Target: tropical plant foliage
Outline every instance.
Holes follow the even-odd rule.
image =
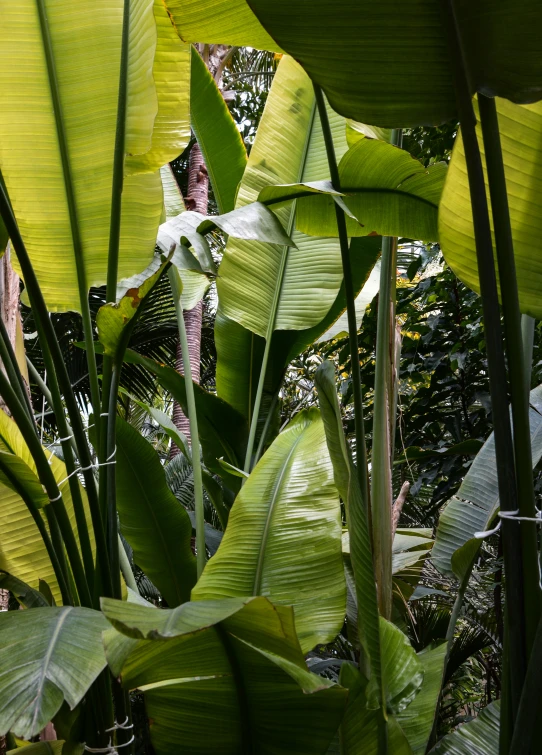
[[[542,287],[538,250],[542,213],[542,10],[533,0],[499,6],[483,0],[344,2],[265,0],[85,0],[75,5],[49,0],[0,1],[0,253],[9,245],[14,271],[0,259],[0,589],[9,610],[0,612],[0,753],[219,753],[383,755],[535,753],[542,682],[542,601],[539,566],[538,464],[542,455],[539,316]],[[194,211],[193,191],[209,178],[209,215]],[[21,276],[21,310],[3,302],[16,273]],[[203,328],[189,333],[190,311],[203,307]],[[188,418],[189,436],[174,423],[174,402]],[[53,723],[58,740],[43,738]]]

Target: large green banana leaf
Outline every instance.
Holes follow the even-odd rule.
[[[252,595],[264,595],[277,604],[291,605],[295,608],[296,629],[302,649],[306,652],[318,644],[331,641],[341,629],[345,615],[346,591],[342,564],[340,506],[326,445],[323,425],[317,410],[311,409],[300,413],[275,440],[255,468],[239,494],[231,510],[227,529],[216,555],[210,560],[192,593],[193,601]]]
[[[123,0],[85,0],[68,6],[45,0],[44,4],[56,77],[48,70],[44,53],[45,41],[39,21],[38,4],[33,0],[4,4],[0,34],[0,167],[21,231],[48,307],[52,310],[79,309],[74,243],[66,193],[74,194],[76,222],[83,247],[81,253],[88,286],[103,284],[106,278],[113,160],[117,114]],[[190,50],[177,39],[163,3],[158,0],[135,0],[131,3],[126,146],[127,161],[122,202],[119,277],[127,277],[145,268],[152,256],[163,203],[159,167],[179,154],[189,137],[188,95]],[[66,137],[69,171],[64,174],[53,104],[52,89],[58,95],[62,111],[59,115]]]
[[[280,51],[279,47],[263,28],[250,8],[244,0],[167,0],[166,4],[173,18],[180,37],[186,41],[226,44],[238,46],[250,46],[259,49]]]
[[[475,458],[457,493],[449,500],[440,517],[431,559],[441,572],[461,577],[465,571],[464,558],[455,563],[454,555],[468,543],[468,551],[463,551],[465,558],[473,559],[482,540],[475,540],[475,533],[488,530],[499,508],[497,471],[495,457],[494,436],[492,434]],[[542,459],[542,386],[538,386],[530,392],[530,410],[529,410],[533,467]]]
[[[172,611],[103,599],[102,609],[116,629],[128,636],[106,633],[106,652],[114,674],[120,674],[124,687],[144,690],[153,746],[158,755],[174,755],[185,750],[197,755],[219,752],[225,755],[237,755],[241,752],[257,752],[263,755],[324,755],[340,721],[344,707],[345,691],[326,680],[308,672],[295,633],[293,608],[284,606],[273,606],[265,597],[188,603]]]
[[[355,0],[348,0],[339,4],[316,0],[309,4],[300,0],[248,0],[248,4],[267,31],[285,51],[298,60],[314,81],[324,89],[332,106],[343,115],[365,123],[388,127],[397,127],[442,123],[457,115],[446,33],[439,4],[431,0],[382,0],[377,3]],[[534,102],[542,96],[542,42],[537,32],[542,23],[542,11],[537,0],[522,0],[516,4],[505,3],[496,10],[492,0],[459,0],[454,7],[467,57],[472,88],[490,95],[500,95],[517,102]]]
[[[425,751],[431,733],[435,711],[439,696],[446,645],[441,645],[433,649],[427,649],[416,655],[399,629],[382,619],[383,671],[393,685],[402,686],[407,695],[399,698],[399,710],[388,709],[388,750],[392,755],[422,755]],[[343,744],[343,755],[378,755],[378,734],[376,713],[368,704],[369,686],[359,672],[351,666],[342,666],[340,682],[349,689],[349,703],[341,728],[341,736]],[[392,646],[396,653],[389,652]]]
[[[217,353],[216,385],[218,395],[232,405],[250,421],[262,362],[265,340],[224,315],[219,307],[215,323],[215,342]],[[319,323],[311,328],[297,331],[291,330],[278,330],[273,334],[262,399],[261,424],[265,422],[271,402],[281,383],[286,368],[289,363],[315,341],[331,338],[347,328],[344,312],[346,305],[343,283],[335,300],[329,311]],[[381,250],[381,238],[372,236],[352,239],[350,247],[350,258],[354,290],[358,298],[356,302],[360,323],[364,307],[358,306],[366,285],[373,289],[375,262]],[[276,420],[271,426],[267,438],[269,443],[279,430]]]
[[[542,303],[540,295],[542,284],[542,256],[539,250],[542,231],[542,103],[522,106],[497,98],[497,108],[508,194],[520,306],[523,312],[537,318],[542,317]],[[442,250],[446,260],[453,270],[468,286],[479,292],[479,284],[472,214],[463,144],[460,132],[456,140],[440,206],[439,219],[439,233]],[[478,139],[482,156],[485,152],[479,122],[477,128]]]
[[[134,561],[147,575],[160,591],[171,608],[189,599],[190,592],[196,580],[195,558],[191,549],[192,524],[186,511],[170,490],[166,482],[164,469],[154,448],[138,431],[119,418],[117,422],[117,505],[122,533],[134,551]]]
[[[0,474],[0,568],[26,583],[37,590],[40,579],[46,581],[50,587],[57,603],[61,603],[61,595],[52,565],[38,528],[20,495],[11,488],[4,476]],[[19,480],[31,494],[36,506],[41,509],[46,505],[50,505],[37,476],[35,465],[20,431],[15,422],[0,410],[0,452],[4,461],[16,469]],[[77,532],[72,500],[65,464],[52,451],[48,450],[52,470],[59,486],[73,530]],[[87,523],[92,548],[94,548],[93,529],[85,491],[81,486],[81,493],[86,512]]]
[[[234,209],[237,189],[247,162],[246,150],[242,138],[219,89],[201,57],[193,46],[190,96],[191,100],[191,122],[199,145],[202,151],[220,213],[226,213]]]
[[[102,642],[102,632],[109,626],[100,612],[80,607],[50,607],[0,614],[0,736],[10,730],[16,735],[27,739],[38,734],[58,711],[65,700],[72,710],[81,700],[106,663]]]
[[[308,328],[320,322],[332,305],[340,288],[342,277],[338,240],[309,238],[293,230],[293,239],[298,248],[237,240],[230,240],[226,247],[217,284],[221,309],[224,314],[260,336],[267,337],[275,330]],[[291,58],[283,58],[278,67],[238,193],[237,208],[257,199],[259,192],[267,185],[326,179],[329,175],[323,138],[314,106],[314,95],[311,82],[301,68]],[[331,124],[339,157],[347,150],[344,119],[334,114]],[[277,215],[286,229],[294,229],[294,209],[291,205],[277,210]]]
[[[499,727],[500,701],[496,701],[484,708],[477,718],[461,726],[451,734],[445,737],[430,751],[430,755],[499,755]]]

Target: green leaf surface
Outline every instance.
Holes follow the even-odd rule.
[[[299,330],[317,325],[326,315],[338,294],[342,279],[339,244],[337,239],[307,237],[295,230],[294,206],[277,209],[277,216],[292,237],[297,248],[229,239],[221,265],[217,286],[222,313],[263,338],[274,330]],[[311,81],[294,61],[286,57],[279,64],[239,190],[236,206],[240,208],[256,200],[263,189],[274,185],[316,181],[330,179],[323,136],[314,107],[314,95]],[[343,118],[330,112],[331,124],[336,149],[339,159],[347,149]]]
[[[243,463],[248,433],[246,421],[236,410],[223,400],[194,384],[194,388],[200,438],[204,462],[209,470],[221,476],[233,490],[239,490],[239,478],[229,474],[220,466],[218,459],[223,457],[237,467],[241,467]],[[144,366],[155,375],[162,386],[178,401],[185,412],[187,411],[184,377],[171,368],[159,364],[142,356],[136,352],[127,350],[126,361]]]
[[[72,710],[81,700],[90,686],[106,664],[101,635],[108,625],[101,613],[90,609],[69,607],[49,608],[0,613],[0,735],[10,730],[17,736],[27,739],[38,734],[57,712],[64,699]]]
[[[353,217],[347,217],[347,228],[350,236],[362,236],[372,234],[409,237],[428,241],[437,240],[438,206],[447,170],[446,165],[441,163],[425,168],[422,163],[412,157],[405,151],[385,142],[363,138],[347,151],[338,166],[344,203]],[[334,201],[331,196],[307,191],[305,198],[298,200],[297,226],[302,232],[317,236],[337,236]]]
[[[500,701],[496,701],[483,709],[477,718],[461,726],[451,734],[445,737],[430,751],[430,755],[499,755],[499,727]]]
[[[281,51],[276,43],[265,31],[252,11],[244,0],[195,0],[167,0],[167,6],[172,16],[181,39],[191,42],[198,42],[215,43],[240,46],[249,46],[264,50]]]
[[[292,245],[292,241],[273,212],[263,203],[258,201],[242,205],[233,210],[222,215],[212,216],[203,221],[197,230],[201,233],[207,233],[216,227],[237,239],[258,241],[273,244],[279,244]]]
[[[273,606],[265,597],[192,602],[173,611],[136,607],[116,601],[103,601],[106,615],[131,636],[168,636],[172,639],[140,640],[132,639],[120,667],[123,685],[129,688],[140,687],[144,692],[153,746],[158,755],[172,755],[187,748],[196,755],[217,751],[229,755],[248,749],[267,755],[278,753],[305,755],[325,753],[342,716],[345,699],[345,691],[307,670],[295,633],[292,607]],[[107,633],[106,654],[117,663],[119,654],[113,644],[119,640]],[[281,726],[275,725],[279,714]]]
[[[378,712],[367,707],[367,699],[366,694],[367,682],[358,670],[349,664],[342,664],[340,675],[340,684],[349,690],[347,710],[341,724],[341,737],[342,755],[379,755],[380,749],[378,741]],[[393,716],[389,716],[387,726],[388,753],[395,755],[412,755],[412,751],[404,734]]]
[[[62,753],[65,742],[62,740],[58,740],[54,741],[47,741],[39,742],[7,751],[7,755],[61,755]]]
[[[248,0],[248,4],[267,31],[282,48],[299,62],[315,82],[323,88],[333,108],[343,115],[361,122],[390,128],[443,123],[456,116],[456,106],[448,47],[439,4],[429,0],[382,0],[377,4],[366,1],[348,0],[338,6],[325,0],[316,0],[309,5],[301,0]],[[454,7],[466,55],[472,88],[492,96],[499,95],[517,102],[534,102],[542,96],[542,44],[536,31],[542,23],[542,13],[537,0],[522,0],[518,5],[504,4],[497,9],[491,0],[459,0]]]
[[[186,210],[184,203],[183,198],[172,170],[168,163],[160,169],[164,197],[165,221],[180,214]]]
[[[49,604],[41,592],[35,590],[25,583],[12,575],[0,571],[0,589],[9,590],[18,601],[21,606],[25,608],[32,608],[47,607]]]
[[[542,315],[540,289],[542,285],[542,257],[539,251],[539,240],[542,233],[542,103],[522,106],[500,99],[496,100],[509,204],[520,305],[521,311],[539,319]],[[471,288],[479,292],[479,284],[471,206],[462,137],[459,133],[454,146],[449,171],[441,201],[439,217],[439,232],[442,250],[448,264],[463,282]],[[479,121],[477,127],[478,141],[485,165],[485,153]],[[486,173],[486,191],[488,186]]]
[[[0,478],[0,569],[27,583],[32,589],[38,589],[40,579],[48,583],[57,602],[61,604],[61,597],[53,567],[37,526],[24,501],[12,487],[4,484],[5,478],[3,483]],[[21,482],[28,490],[36,493],[35,503],[39,506],[44,503],[49,505],[37,476],[35,465],[21,433],[14,421],[4,412],[0,410],[0,457],[16,470]],[[65,464],[50,449],[46,449],[52,470],[59,486],[73,530],[76,532],[76,524],[71,495]],[[81,486],[81,491],[92,547],[94,543],[91,519],[85,492]]]
[[[427,648],[417,654],[423,670],[423,682],[418,693],[411,703],[403,710],[398,713],[396,717],[415,755],[424,755],[432,729],[436,709],[440,693],[446,649],[446,642],[434,648]]]
[[[346,595],[340,543],[341,534],[340,509],[325,441],[323,426],[317,409],[300,413],[276,439],[259,462],[244,485],[231,510],[227,529],[217,553],[208,563],[192,594],[193,600],[206,600],[249,595],[264,595],[277,604],[294,605],[297,633],[303,650],[308,651],[318,644],[331,641],[339,632],[344,620]],[[284,570],[285,557],[290,567]]]
[[[456,553],[474,538],[475,533],[488,530],[499,508],[498,485],[495,457],[494,436],[492,434],[475,458],[466,475],[457,493],[449,500],[440,517],[432,554],[433,562],[441,572],[448,575],[457,574],[456,568],[463,572],[467,565],[464,558],[471,562],[482,540],[473,543],[463,552],[455,569],[453,560]],[[529,416],[530,420],[533,468],[542,457],[542,385],[531,391]]]
[[[22,0],[3,9],[0,37],[0,166],[22,235],[47,304],[52,311],[80,309],[75,256],[66,189],[73,190],[82,248],[80,253],[89,287],[105,283],[109,237],[112,173],[117,113],[123,1],[89,0],[67,7],[47,3],[46,11],[72,179],[63,173],[59,141],[37,4],[32,0]],[[145,268],[151,259],[163,204],[159,167],[179,154],[179,146],[187,138],[188,113],[181,100],[188,102],[189,73],[187,47],[171,36],[171,24],[162,4],[151,0],[137,0],[131,3],[126,132],[127,173],[123,190],[118,278],[129,276]],[[176,71],[175,82],[168,76],[172,69]],[[145,165],[128,165],[132,159]]]
[[[163,467],[156,452],[149,442],[132,426],[118,418],[117,423],[117,505],[122,533],[134,551],[134,561],[159,589],[169,606],[173,607],[188,600],[196,578],[195,560],[191,548],[192,525],[186,511],[167,486]]]
[[[204,157],[218,207],[219,213],[226,213],[234,209],[237,189],[247,162],[246,150],[241,136],[220,91],[207,67],[196,49],[192,46],[192,61],[190,99],[192,127]]]

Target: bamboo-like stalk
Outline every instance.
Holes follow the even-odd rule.
[[[176,269],[170,267],[169,276],[175,304],[179,331],[179,338],[182,355],[189,424],[190,428],[194,486],[196,530],[196,554],[197,576],[199,580],[205,566],[206,560],[205,529],[202,475],[197,415],[189,354],[189,348],[181,301],[181,291],[177,281],[178,274]]]
[[[363,409],[363,399],[359,358],[359,352],[355,303],[355,294],[349,252],[348,236],[344,211],[335,203],[335,208],[339,239],[344,280],[352,374],[355,422],[356,454],[356,468],[361,491],[369,512],[371,512],[368,479],[367,457],[366,448]],[[324,96],[320,87],[314,84],[315,95],[324,138],[332,186],[337,191],[341,191],[341,184],[332,136]]]
[[[0,468],[4,475],[10,482],[14,489],[22,499],[27,507],[39,531],[52,564],[62,597],[62,601],[64,605],[73,605],[73,599],[70,592],[65,571],[50,537],[42,517],[25,487],[21,484],[11,468],[4,462],[0,455]]]
[[[395,270],[394,265],[396,240],[390,237],[384,237],[382,245],[382,257],[381,261],[375,366],[375,382],[373,410],[373,433],[371,479],[372,525],[375,566],[380,614],[390,620],[392,605],[392,492],[390,458],[390,411],[389,378],[391,365],[390,350],[391,310],[393,281]]]
[[[529,392],[526,381],[521,326],[521,316],[507,191],[495,99],[479,95],[478,97],[491,202],[499,274],[509,381],[510,385],[519,515],[535,519],[536,513],[532,461],[529,409]],[[539,623],[542,605],[539,578],[536,522],[523,521],[519,524],[521,536],[521,555],[523,567],[526,643],[526,656],[530,654]]]
[[[483,169],[476,132],[476,122],[462,48],[452,0],[441,0],[445,33],[447,37],[465,154],[473,215],[475,240],[481,293],[492,405],[500,506],[502,511],[513,512],[518,508],[514,454],[509,412],[506,373],[493,249]],[[510,640],[510,661],[511,709],[515,717],[522,689],[526,666],[523,576],[520,534],[516,522],[504,520],[502,526],[503,553],[506,578],[505,586],[507,607],[506,617]]]
[[[4,374],[0,370],[0,393],[20,431],[36,466],[37,473],[41,483],[44,487],[51,503],[46,508],[47,515],[53,511],[57,519],[61,535],[64,542],[79,595],[81,604],[92,608],[92,601],[85,573],[78,548],[61,493],[42,446],[31,422]],[[58,557],[61,552],[61,544],[53,543]]]
[[[58,395],[53,397],[55,414],[59,417],[64,416],[64,409],[60,396],[60,391],[64,398],[79,459],[82,467],[86,491],[99,549],[99,534],[103,524],[98,527],[96,523],[101,522],[101,516],[89,447],[63,355],[29,256],[23,241],[8,198],[0,180],[0,212],[19,262],[31,305],[38,328],[40,342],[44,356],[53,366],[53,372],[58,382]]]

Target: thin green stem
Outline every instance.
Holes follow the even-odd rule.
[[[100,547],[100,529],[97,525],[101,520],[97,493],[89,447],[78,406],[72,388],[63,355],[29,256],[21,236],[8,197],[0,180],[0,212],[18,259],[35,320],[38,325],[38,332],[44,357],[49,358],[58,384],[59,393],[57,397],[53,396],[55,413],[62,416],[64,411],[60,397],[60,391],[64,398],[80,463],[82,467],[88,501],[92,517],[98,550]]]
[[[266,373],[270,350],[273,330],[274,330],[274,319],[269,321],[265,344],[264,352],[261,365],[259,379],[253,409],[250,427],[244,466],[244,470],[248,475],[252,468],[252,460],[258,421],[263,393],[265,382]],[[283,254],[281,269],[281,273],[285,263],[286,254]]]
[[[190,361],[190,354],[181,301],[181,287],[177,281],[178,273],[176,269],[172,267],[168,272],[175,304],[179,331],[179,336],[183,365],[191,443],[194,486],[196,528],[196,556],[197,574],[198,580],[206,564],[205,526],[201,461],[197,416],[195,398]]]
[[[371,482],[372,519],[375,568],[380,612],[385,618],[390,619],[392,604],[392,495],[390,459],[390,398],[388,392],[391,363],[390,354],[390,340],[391,318],[393,264],[396,240],[390,237],[384,237],[382,241],[382,256],[381,261],[375,368],[375,377]]]
[[[278,402],[279,396],[280,388],[276,390],[269,408],[258,446],[254,459],[254,465],[256,465],[262,454],[271,423]]]
[[[538,716],[542,694],[542,617],[536,631],[527,669],[525,681],[517,713],[516,722],[508,755],[522,755],[531,752],[534,732],[539,723]]]
[[[92,323],[88,298],[88,287],[79,222],[78,220],[74,186],[65,127],[62,109],[53,48],[44,0],[36,0],[47,69],[52,102],[65,187],[75,261],[84,337],[85,341],[92,405],[95,413],[99,414],[100,394],[95,354]]]
[[[46,456],[31,422],[4,374],[0,370],[0,394],[3,398],[27,445],[35,465],[40,482],[44,487],[51,504],[45,508],[54,513],[64,542],[77,587],[81,604],[90,607],[92,603],[88,584],[76,541],[60,490]],[[57,554],[61,551],[61,546],[54,543]]]
[[[476,129],[476,122],[456,18],[452,0],[442,0],[444,28],[447,36],[466,160],[473,216],[475,241],[482,303],[494,431],[500,505],[502,511],[513,512],[518,508],[514,454],[509,412],[504,409],[508,406],[507,384],[495,267],[484,176]],[[505,584],[507,611],[507,622],[510,635],[510,664],[511,706],[515,718],[525,675],[526,661],[523,579],[522,559],[518,558],[522,546],[520,533],[516,522],[504,520],[502,524],[503,553],[506,577]]]
[[[81,489],[78,477],[76,473],[76,467],[73,452],[73,434],[64,414],[64,409],[52,361],[48,349],[42,350],[45,367],[49,376],[51,405],[54,411],[66,468],[76,522],[78,535],[81,548],[87,581],[91,592],[93,587],[95,573],[94,561]],[[36,325],[41,342],[43,340],[42,325],[38,321]]]
[[[118,521],[116,502],[116,433],[117,399],[122,363],[121,359],[120,364],[114,363],[109,396],[109,404],[107,422],[106,457],[102,464],[106,471],[107,539],[109,556],[111,577],[113,589],[113,597],[121,599],[120,565]]]
[[[532,368],[534,341],[535,323],[536,322],[534,318],[527,315],[521,315],[521,329],[523,350],[524,366],[524,375],[527,393],[530,393],[531,387]]]
[[[119,559],[121,572],[128,587],[138,594],[139,592],[127,554],[119,534],[118,539]]]
[[[504,323],[504,330],[511,398],[513,426],[513,435],[519,512],[521,516],[534,518],[536,513],[532,461],[529,409],[529,393],[526,382],[521,326],[521,318],[508,199],[501,145],[497,112],[495,101],[480,94],[478,97],[493,217],[499,277],[503,284],[500,288]],[[526,655],[530,653],[541,615],[541,594],[539,582],[537,538],[537,526],[535,522],[522,521],[520,525],[521,541],[521,555],[523,566],[526,643]]]
[[[356,458],[357,473],[361,491],[370,512],[367,460],[363,411],[363,401],[357,328],[357,321],[355,307],[355,294],[350,259],[348,238],[345,215],[342,209],[336,203],[335,208],[341,254],[345,291],[352,373],[352,378],[355,418]],[[340,192],[341,186],[334,146],[326,105],[322,91],[318,86],[314,85],[315,96],[324,138],[331,180],[334,189]]]
[[[65,569],[53,544],[43,520],[38,509],[25,487],[21,484],[13,470],[4,462],[0,453],[0,469],[10,482],[12,487],[22,499],[27,507],[39,531],[50,559],[59,587],[64,605],[73,605],[73,600],[67,582]]]

